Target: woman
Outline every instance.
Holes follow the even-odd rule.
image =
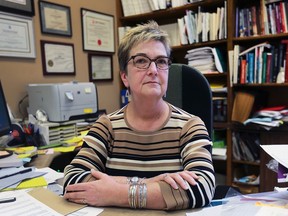
[[[118,54],[121,79],[131,95],[131,101],[124,107],[106,116],[101,116],[92,127],[85,138],[82,148],[77,155],[65,169],[65,176],[64,183],[65,193],[64,197],[72,202],[83,203],[93,206],[111,206],[171,210],[201,207],[207,205],[211,200],[214,192],[215,184],[214,170],[212,165],[211,150],[212,144],[204,124],[201,119],[182,110],[164,101],[163,97],[167,89],[168,73],[170,63],[170,48],[167,34],[160,29],[156,22],[151,21],[146,24],[132,28],[124,37],[119,45]]]

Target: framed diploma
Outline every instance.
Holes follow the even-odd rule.
[[[40,41],[41,45],[42,62],[43,68],[43,74],[46,75],[75,75],[75,66],[74,49],[74,45],[69,43],[63,43],[44,41],[42,40]]]
[[[91,82],[96,81],[108,81],[113,80],[113,68],[112,55],[106,54],[96,54],[88,53],[88,57],[89,73],[89,79]]]
[[[113,53],[115,52],[114,41],[114,17],[110,15],[97,12],[82,8],[81,9],[82,33],[83,51],[96,51]]]
[[[44,1],[39,1],[39,9],[40,15],[41,31],[42,33],[59,35],[64,36],[71,37],[72,35],[71,16],[70,7]]]
[[[35,58],[36,56],[35,45],[35,41],[32,17],[23,16],[19,15],[15,15],[0,12],[0,56],[12,57]]]
[[[33,16],[35,15],[34,6],[34,0],[0,0],[0,11],[1,11],[18,14],[28,16]]]

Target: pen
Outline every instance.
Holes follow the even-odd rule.
[[[6,198],[0,199],[0,204],[3,203],[13,202],[16,201],[16,197],[8,197],[10,198]]]
[[[6,178],[9,177],[20,174],[26,173],[32,171],[32,168],[27,168],[29,169],[25,169],[18,172],[7,175],[0,177],[0,179]]]

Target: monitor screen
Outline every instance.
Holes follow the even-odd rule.
[[[7,105],[5,98],[4,92],[2,87],[1,80],[0,83],[0,136],[7,135],[11,130],[11,122],[8,110]]]

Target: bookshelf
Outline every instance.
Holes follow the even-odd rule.
[[[237,124],[231,120],[235,93],[239,91],[255,92],[259,94],[264,93],[267,100],[265,104],[261,104],[257,99],[254,103],[260,106],[274,106],[282,104],[288,106],[288,97],[282,92],[287,92],[288,88],[288,84],[267,83],[261,84],[239,84],[230,82],[233,70],[228,64],[229,54],[236,44],[244,48],[248,48],[253,46],[262,42],[276,43],[288,37],[288,33],[262,34],[257,32],[257,35],[243,36],[236,36],[236,29],[235,25],[236,19],[236,9],[247,8],[254,6],[259,10],[261,3],[267,0],[257,0],[253,1],[247,0],[204,0],[175,7],[127,16],[123,16],[122,4],[122,0],[117,0],[118,27],[129,26],[134,26],[152,19],[158,22],[159,25],[169,25],[177,22],[178,19],[185,16],[187,9],[197,13],[201,7],[201,11],[211,13],[216,12],[217,8],[226,6],[226,34],[224,38],[219,38],[215,40],[199,41],[194,43],[180,44],[174,44],[172,47],[172,54],[173,62],[187,64],[187,60],[185,56],[188,50],[209,46],[217,48],[224,52],[224,57],[227,61],[227,70],[223,73],[218,73],[204,74],[211,85],[223,85],[227,87],[227,91],[217,92],[213,92],[213,97],[223,97],[227,98],[226,116],[224,121],[214,121],[214,132],[226,137],[225,142],[227,149],[227,156],[225,160],[214,159],[215,168],[216,172],[226,175],[226,184],[237,186],[246,193],[271,190],[276,184],[276,176],[273,180],[267,176],[275,176],[275,173],[271,173],[266,167],[269,158],[264,152],[260,150],[260,160],[257,162],[248,162],[244,160],[235,160],[233,155],[232,136],[234,132],[248,131],[258,135],[260,140],[263,144],[276,143],[288,143],[288,138],[282,134],[288,133],[286,129],[273,129],[269,133],[265,130],[257,128],[250,129]],[[238,175],[242,175],[244,170],[249,170],[248,174],[255,173],[260,176],[260,183],[256,185],[241,184],[241,183],[236,184],[234,180],[236,170],[239,170]],[[268,140],[267,134],[271,134]],[[282,138],[278,140],[280,134]]]
[[[232,167],[228,167],[227,184],[239,187],[241,191],[245,193],[269,191],[274,189],[274,186],[287,186],[288,183],[277,183],[277,173],[267,168],[267,165],[272,158],[267,155],[260,147],[259,152],[259,158],[255,161],[240,159],[235,156],[235,146],[237,142],[232,138],[235,133],[245,134],[253,136],[257,136],[258,142],[263,145],[268,144],[281,144],[288,143],[287,129],[288,131],[287,123],[279,127],[275,127],[269,130],[263,128],[256,124],[250,124],[244,125],[230,118],[231,128],[231,137],[232,139],[229,152],[230,156],[227,162]],[[282,40],[288,37],[287,24],[285,28],[276,30],[276,27],[272,32],[271,16],[269,12],[269,8],[276,8],[282,4],[288,4],[283,1],[275,1],[270,4],[271,0],[260,0],[254,1],[244,0],[234,0],[229,3],[231,11],[227,13],[231,18],[232,22],[229,27],[230,36],[228,39],[228,50],[234,50],[235,46],[239,46],[242,51],[265,42],[271,45],[271,48],[266,48],[262,49],[262,53],[271,51],[273,47],[278,47]],[[231,95],[230,102],[234,101],[238,92],[245,92],[255,95],[255,99],[251,113],[247,113],[251,116],[257,110],[268,107],[284,106],[288,107],[288,98],[284,95],[288,90],[288,83],[278,83],[274,80],[263,80],[259,82],[258,80],[240,82],[240,77],[242,73],[241,68],[241,63],[245,57],[238,61],[238,71],[239,75],[237,81],[231,84]],[[259,12],[255,22],[258,27],[258,32],[254,34],[252,29],[253,15],[251,18],[252,22],[250,26],[241,27],[240,20],[240,11],[246,11],[246,13],[255,9]],[[259,176],[259,183],[242,183],[237,181],[237,177],[247,176],[253,174]],[[262,72],[264,66],[256,66],[253,71]],[[266,27],[261,23],[265,16],[268,18]],[[256,54],[261,49],[255,49],[252,51]],[[235,74],[235,66],[230,75]],[[284,20],[280,18],[276,21],[281,22]],[[250,32],[242,32],[250,29]],[[272,60],[276,57],[272,54]],[[265,60],[261,63],[268,63]],[[238,25],[236,22],[238,19]]]

